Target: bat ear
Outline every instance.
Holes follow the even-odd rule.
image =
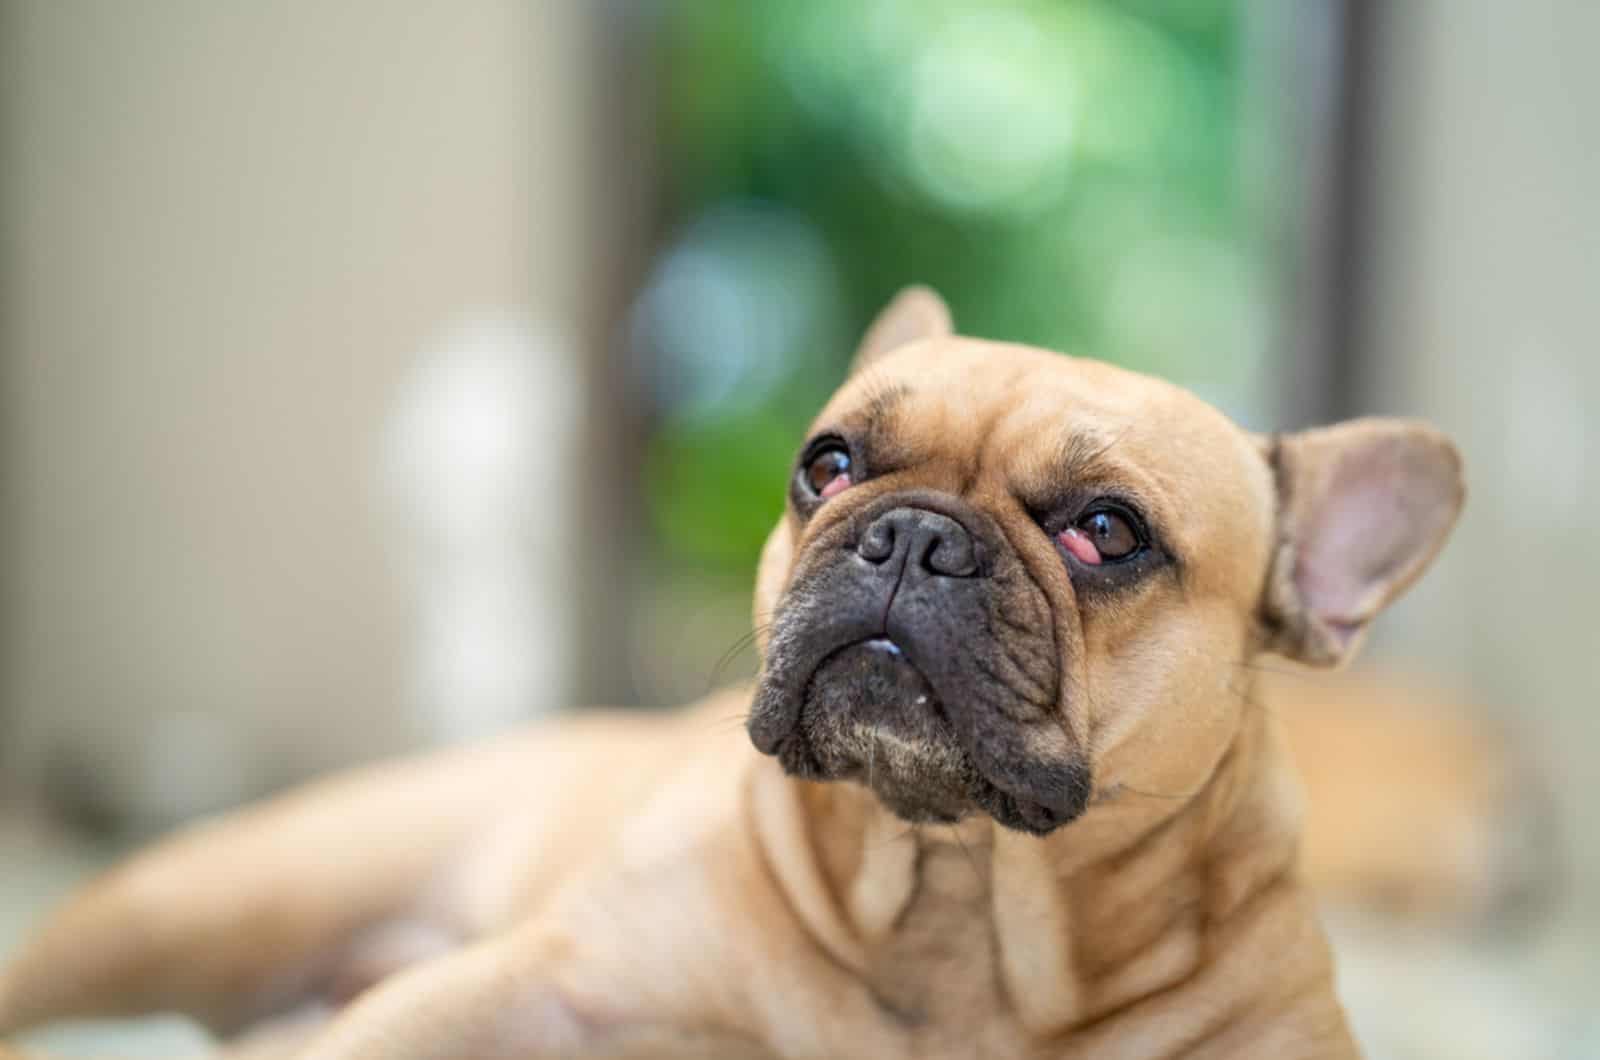
[[[921,339],[947,336],[953,333],[952,314],[943,299],[929,287],[916,285],[903,288],[877,316],[869,327],[853,359],[851,373],[856,373],[889,351]]]
[[[1412,421],[1364,419],[1275,438],[1267,447],[1275,471],[1279,498],[1278,544],[1261,612],[1268,632],[1267,648],[1311,665],[1337,666],[1353,656],[1371,620],[1420,576],[1444,543],[1461,509],[1465,493],[1459,454],[1449,439],[1429,426]]]

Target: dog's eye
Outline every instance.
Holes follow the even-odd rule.
[[[806,485],[815,496],[825,499],[840,493],[852,484],[850,454],[841,443],[833,442],[823,445],[810,455],[802,471]]]
[[[1113,508],[1103,508],[1090,510],[1073,525],[1056,534],[1059,544],[1081,562],[1091,566],[1128,559],[1143,549],[1145,544],[1140,531],[1130,516]]]

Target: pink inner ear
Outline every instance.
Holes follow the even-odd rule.
[[[1456,487],[1453,467],[1443,468],[1435,454],[1423,451],[1400,437],[1355,447],[1343,454],[1300,530],[1295,580],[1303,605],[1333,631],[1348,639],[1359,629],[1428,555],[1437,539],[1454,516]]]
[[[1405,529],[1403,515],[1395,490],[1381,481],[1349,483],[1345,492],[1334,491],[1328,504],[1313,523],[1303,543],[1297,575],[1302,598],[1311,609],[1327,619],[1354,619],[1372,586],[1391,570],[1404,549]]]

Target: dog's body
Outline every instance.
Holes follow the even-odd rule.
[[[1347,1051],[1326,951],[1305,894],[1289,882],[1296,832],[1293,787],[1270,748],[1270,716],[1260,711],[1203,794],[1185,802],[1122,794],[1100,808],[1099,843],[1074,842],[1071,828],[1041,840],[977,819],[910,828],[855,785],[798,784],[753,751],[740,726],[750,691],[737,690],[665,719],[590,718],[493,744],[358,773],[198,831],[127,865],[80,896],[5,979],[4,1013],[21,1022],[78,1010],[112,1013],[180,1009],[229,1034],[314,997],[343,1000],[409,966],[351,1012],[385,1007],[384,1017],[323,1042],[310,1056],[531,1056],[589,1049],[600,1055],[747,1055],[821,1057],[1034,1056],[1294,1055],[1290,1045],[1315,1044],[1314,1056]],[[602,761],[607,782],[587,782]]]
[[[75,898],[0,977],[0,1033],[72,1014],[181,1009],[230,1034],[322,998],[338,1005],[331,1019],[257,1033],[239,1052],[331,1060],[574,1055],[825,1057],[1344,1057],[1355,1053],[1333,990],[1330,956],[1296,866],[1300,799],[1273,716],[1252,698],[1252,658],[1267,649],[1323,665],[1347,658],[1373,614],[1416,577],[1443,539],[1460,503],[1459,467],[1447,442],[1415,425],[1370,422],[1272,441],[1253,438],[1183,391],[1102,365],[951,336],[941,302],[915,291],[897,301],[868,335],[855,376],[823,413],[791,487],[791,508],[764,550],[755,606],[771,623],[760,683],[668,719],[595,718],[331,782],[198,830],[126,865]]]

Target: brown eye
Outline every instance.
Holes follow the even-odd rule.
[[[1103,560],[1112,561],[1129,557],[1141,547],[1139,535],[1127,517],[1113,510],[1103,509],[1088,514],[1076,525],[1094,545]]]
[[[1143,548],[1144,542],[1130,517],[1114,509],[1104,508],[1091,511],[1072,526],[1057,535],[1058,542],[1070,553],[1084,563],[1091,566],[1131,558]]]
[[[802,473],[809,489],[818,497],[827,498],[835,495],[851,485],[851,459],[847,450],[840,444],[830,444],[816,451],[809,459]]]

